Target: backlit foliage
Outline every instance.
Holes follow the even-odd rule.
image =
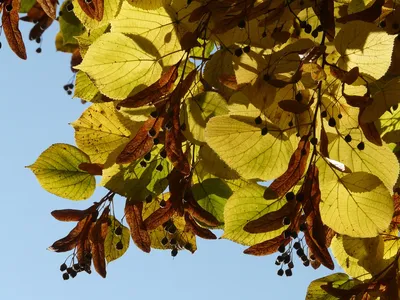
[[[224,229],[223,238],[249,246],[244,252],[253,255],[276,255],[277,275],[292,276],[294,264],[333,269],[335,260],[347,274],[337,273],[311,282],[306,299],[399,299],[399,269],[400,244],[398,230],[400,222],[399,169],[400,122],[398,104],[400,100],[400,10],[395,1],[387,0],[70,0],[58,4],[56,0],[3,0],[0,5],[3,30],[11,49],[24,60],[27,56],[22,36],[18,28],[19,20],[33,23],[28,39],[40,41],[43,33],[56,19],[61,27],[55,42],[57,50],[71,54],[71,69],[77,76],[63,88],[70,94],[90,104],[78,120],[71,123],[75,131],[76,146],[56,143],[43,152],[35,163],[30,166],[43,188],[52,193],[71,200],[89,199],[95,188],[95,176],[100,176],[99,184],[110,192],[83,211],[70,209],[52,211],[57,220],[78,222],[69,234],[52,245],[50,249],[57,252],[74,251],[69,261],[61,266],[65,280],[81,271],[91,272],[91,265],[101,276],[106,277],[106,264],[122,256],[129,246],[130,237],[138,248],[146,252],[156,249],[170,249],[172,257],[184,250],[196,252],[196,238],[216,239],[213,228]],[[126,202],[124,212],[114,211],[112,203],[122,199]],[[268,187],[259,183],[272,180]]]

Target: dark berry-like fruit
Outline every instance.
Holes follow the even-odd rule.
[[[256,125],[257,124],[258,125],[262,123],[262,119],[259,115],[258,117],[256,117],[254,121]]]
[[[160,155],[162,158],[166,158],[167,156],[166,150],[162,150],[160,153]]]
[[[151,153],[149,153],[151,152],[147,153],[144,157],[145,160],[149,161],[151,158]]]
[[[70,90],[68,90],[67,93],[68,95],[72,95],[72,91]]]
[[[300,242],[296,242],[293,244],[293,248],[296,249],[296,250],[301,248],[301,246]]]
[[[80,264],[77,263],[73,265],[73,269],[76,271],[80,271],[81,267]]]
[[[122,235],[122,227],[118,226],[115,230],[115,234],[118,235]]]
[[[163,167],[160,163],[158,166],[157,164],[156,170],[161,172],[163,169]]]
[[[304,29],[305,27],[306,29],[307,23],[306,21],[305,21],[301,21],[300,23],[300,27]]]
[[[288,264],[288,268],[292,269],[293,267],[294,269],[294,263],[292,261]]]
[[[311,34],[313,36],[311,37],[317,38],[319,33],[317,30],[313,30]]]
[[[332,127],[336,126],[336,120],[332,117],[331,117],[328,122],[328,124],[331,128]]]
[[[250,46],[248,45],[244,47],[243,50],[244,53],[249,53],[250,51]]]
[[[322,25],[318,25],[316,29],[318,32],[322,32],[323,30],[323,26]]]
[[[309,261],[307,255],[303,255],[300,257],[303,262],[308,261]]]
[[[154,138],[153,141],[154,146],[155,145],[159,144],[159,139],[158,138]]]
[[[263,136],[267,134],[268,132],[268,128],[267,127],[263,127],[261,130],[261,135]]]
[[[379,26],[383,28],[386,27],[386,21],[381,21],[379,24]]]
[[[301,192],[299,192],[296,196],[296,201],[301,202],[304,200],[304,194]]]
[[[239,21],[238,26],[238,27],[242,29],[245,28],[246,24],[245,19],[244,21],[243,19]]]
[[[237,48],[234,52],[237,57],[239,57],[243,54],[243,50],[241,48]]]
[[[159,204],[161,208],[167,207],[166,206],[166,201],[165,200],[161,200]]]
[[[317,145],[318,141],[319,140],[315,137],[314,137],[310,139],[310,143],[313,145]]]
[[[178,251],[175,247],[173,250],[172,248],[171,255],[173,257],[175,257],[178,253]]]
[[[303,232],[307,230],[307,224],[305,223],[303,223],[299,225],[299,230]]]
[[[145,168],[147,165],[147,163],[145,161],[141,161],[140,164],[141,167]]]
[[[277,261],[282,262],[284,258],[283,257],[279,255],[277,258]]]
[[[6,5],[5,8],[6,12],[11,12],[11,11],[13,8],[14,7],[10,4]]]
[[[60,267],[60,271],[62,271],[62,272],[66,270],[67,268],[67,266],[64,262]]]
[[[150,194],[148,195],[147,195],[145,199],[146,203],[151,203],[152,201],[152,195]]]
[[[285,270],[285,275],[289,277],[292,276],[292,271],[290,268]]]
[[[360,142],[357,146],[358,149],[360,150],[364,150],[365,149],[365,145],[364,142]]]
[[[122,241],[119,241],[116,245],[116,249],[118,250],[122,250],[123,249],[123,245]]]
[[[305,149],[301,149],[301,155],[303,156],[307,154],[307,150]]]
[[[287,216],[283,218],[283,224],[286,225],[290,225],[291,221],[289,217],[288,218]]]
[[[296,254],[300,257],[302,257],[304,254],[304,250],[301,248],[300,248],[296,250]]]
[[[164,245],[168,244],[168,239],[169,238],[165,237],[161,240],[162,245],[166,246]]]
[[[286,264],[287,264],[291,261],[291,257],[288,255],[284,257],[284,259],[283,263]]]
[[[72,267],[68,267],[67,270],[66,270],[68,274],[72,274],[70,273],[74,271]]]
[[[281,265],[281,262],[277,260],[275,261],[275,265]]]
[[[270,75],[266,74],[263,75],[263,80],[265,81],[269,81],[270,79]]]
[[[285,196],[287,201],[289,201],[289,202],[295,199],[295,194],[293,192],[289,192],[285,194],[287,195]]]
[[[73,278],[75,278],[77,276],[77,272],[74,270],[73,270],[68,274]]]
[[[74,6],[72,2],[68,3],[66,7],[68,12],[71,12],[74,8]]]
[[[183,131],[187,130],[186,129],[186,123],[182,123],[180,126],[180,129]]]
[[[340,119],[344,116],[340,113],[338,115],[339,120]]]
[[[304,29],[307,34],[310,34],[312,31],[312,26],[309,24],[307,24]]]
[[[352,141],[352,138],[350,134],[349,134],[345,136],[345,141],[348,143]]]
[[[150,116],[154,118],[157,118],[159,114],[158,113],[157,111],[154,111],[150,113]]]
[[[326,111],[322,111],[321,114],[322,119],[323,118],[327,117],[327,112]]]
[[[177,244],[177,240],[174,238],[173,237],[170,241],[171,246],[172,245],[176,245]]]
[[[286,248],[284,244],[283,244],[279,246],[278,250],[280,253],[284,253],[285,252],[285,248]]]
[[[153,128],[151,128],[148,133],[150,135],[148,136],[154,137],[156,134],[156,130]]]
[[[41,38],[39,37],[38,37],[35,39],[36,43],[40,43],[41,42]]]
[[[294,239],[296,239],[298,236],[297,232],[293,231],[291,233],[291,237]]]
[[[64,280],[68,280],[69,278],[69,274],[67,273],[63,273],[63,275],[62,275]]]
[[[267,35],[268,34],[264,31],[262,34],[262,36],[264,39]]]
[[[288,124],[289,127],[292,127],[294,125],[292,121],[291,120]]]
[[[290,237],[291,235],[291,234],[290,230],[285,230],[283,233],[284,238],[286,239]]]
[[[175,225],[173,224],[167,229],[168,233],[173,234],[177,231],[177,229]]]
[[[63,89],[66,91],[68,91],[69,87],[67,84],[63,86]]]
[[[310,265],[310,261],[308,260],[307,260],[303,262],[303,265],[307,267]]]
[[[279,269],[277,272],[277,275],[282,276],[283,276],[284,272],[284,270],[283,269]]]
[[[165,125],[165,129],[168,131],[170,131],[171,130],[173,126],[172,122],[168,121]]]
[[[301,92],[298,92],[295,96],[295,100],[299,102],[302,101],[303,97]]]

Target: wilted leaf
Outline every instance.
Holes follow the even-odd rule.
[[[150,236],[145,227],[143,221],[142,216],[143,202],[134,203],[131,201],[127,200],[125,207],[125,214],[126,220],[129,225],[132,239],[138,247],[143,251],[149,253],[151,249],[151,243]]]

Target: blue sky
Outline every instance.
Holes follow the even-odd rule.
[[[59,24],[54,24],[52,29],[45,33],[42,54],[36,54],[37,43],[27,40],[28,26],[22,26],[28,52],[28,61],[22,61],[9,50],[3,34],[0,39],[3,44],[0,54],[1,109],[0,126],[3,134],[0,151],[2,170],[0,180],[3,216],[1,220],[2,236],[0,252],[2,260],[0,274],[0,299],[15,300],[70,300],[72,296],[81,299],[107,299],[111,297],[115,299],[182,299],[201,300],[227,299],[231,300],[262,299],[303,299],[309,282],[332,272],[322,267],[317,271],[302,266],[299,260],[295,259],[294,275],[290,278],[277,276],[274,262],[277,255],[266,257],[253,257],[242,254],[244,247],[225,240],[209,241],[198,239],[198,251],[193,255],[182,251],[173,259],[168,251],[156,251],[146,254],[132,246],[122,258],[109,264],[107,280],[94,273],[90,275],[80,273],[74,280],[64,281],[58,268],[68,254],[51,252],[45,249],[56,240],[66,235],[75,224],[56,221],[50,214],[53,209],[70,208],[85,208],[105,194],[105,190],[99,188],[90,200],[75,202],[59,198],[43,190],[31,172],[23,167],[34,162],[40,153],[52,144],[60,142],[74,144],[73,129],[68,123],[76,120],[87,106],[82,105],[78,99],[71,99],[62,88],[72,76],[69,66],[69,55],[55,52],[54,39]]]

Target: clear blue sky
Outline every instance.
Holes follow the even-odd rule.
[[[105,194],[104,190],[98,189],[92,198],[86,201],[75,202],[59,198],[43,190],[30,170],[23,168],[35,161],[39,154],[53,143],[60,142],[74,144],[74,131],[68,123],[77,119],[85,108],[78,99],[71,99],[62,88],[72,75],[69,66],[70,55],[55,52],[54,39],[59,24],[54,24],[52,29],[45,33],[42,54],[36,54],[37,43],[27,40],[28,26],[22,26],[28,52],[28,61],[22,61],[9,50],[3,34],[0,39],[3,44],[0,54],[0,102],[1,106],[0,127],[3,133],[0,154],[2,168],[0,178],[2,210],[0,251],[1,259],[0,282],[0,299],[20,300],[115,299],[179,299],[204,300],[227,299],[231,300],[264,299],[304,299],[308,283],[331,272],[323,267],[316,271],[302,266],[296,257],[294,275],[290,278],[277,276],[274,262],[277,255],[265,257],[253,257],[242,254],[244,247],[226,240],[208,241],[198,239],[198,251],[193,255],[182,251],[173,259],[168,251],[156,251],[146,254],[132,246],[121,259],[109,264],[107,280],[94,273],[90,275],[81,273],[73,280],[63,281],[59,267],[68,254],[51,252],[45,249],[56,240],[66,235],[75,223],[62,223],[52,218],[50,212],[55,209],[68,208],[85,208]]]

